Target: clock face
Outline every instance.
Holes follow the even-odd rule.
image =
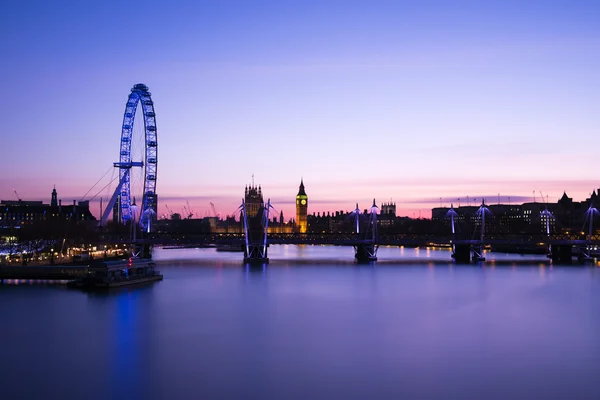
[[[301,202],[302,205],[306,205],[306,200],[304,199],[302,199]]]

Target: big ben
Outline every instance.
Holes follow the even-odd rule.
[[[308,203],[308,199],[305,190],[302,178],[299,188],[299,191],[296,197],[296,219],[297,231],[300,233],[307,233],[307,215]]]

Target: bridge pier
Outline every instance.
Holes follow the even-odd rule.
[[[269,263],[269,259],[267,254],[268,252],[267,247],[263,247],[263,245],[250,244],[244,248],[244,264],[250,264],[254,265],[267,264]]]
[[[368,221],[366,221],[366,230],[361,234],[365,237],[360,239],[361,233],[361,214],[357,204],[355,210],[351,213],[355,215],[356,229],[356,234],[359,238],[356,244],[353,245],[355,254],[355,259],[359,262],[370,262],[377,261],[378,240],[379,238],[377,226],[377,211],[378,207],[376,205],[375,199],[373,199],[373,204],[370,210]]]
[[[473,247],[472,254],[472,261],[474,262],[485,261],[485,257],[483,255],[483,246],[481,245],[477,246],[477,245]]]
[[[467,263],[474,262],[485,261],[485,257],[483,255],[483,246],[477,245],[472,246],[468,244],[454,244],[452,248],[453,250],[451,257],[458,263]]]
[[[456,262],[461,263],[469,263],[471,260],[471,252],[470,245],[466,244],[462,244],[458,245],[456,244],[454,245],[453,246],[453,250],[452,257]]]
[[[377,255],[376,257],[378,247],[377,245],[369,244],[362,244],[354,246],[356,260],[360,262],[368,262],[377,261]]]
[[[140,257],[146,259],[151,259],[152,257],[152,249],[150,245],[148,244],[143,244],[141,247],[141,252]]]
[[[572,260],[572,245],[552,245],[551,252],[550,256],[552,261],[561,262],[565,262],[570,263]]]
[[[248,211],[246,208],[246,204],[243,198],[241,207],[242,211],[245,240],[244,255],[244,264],[261,265],[268,264],[269,260],[268,255],[268,243],[267,238],[268,234],[269,212],[272,207],[269,199],[267,203],[260,208],[255,215],[248,215]]]
[[[592,253],[591,248],[589,245],[582,245],[580,246],[579,247],[578,256],[578,260],[582,262],[593,261],[594,261],[594,257]]]

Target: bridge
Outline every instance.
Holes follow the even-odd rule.
[[[591,239],[579,234],[529,235],[507,234],[497,234],[475,239],[467,235],[413,234],[378,235],[376,246],[391,246],[420,247],[433,246],[473,249],[484,247],[501,248],[546,249],[551,256],[554,248],[554,261],[567,261],[568,256],[559,257],[556,249],[561,249],[571,255],[578,253],[569,252],[566,248],[585,249],[591,246],[600,248],[600,235],[592,235]],[[268,245],[329,245],[355,247],[374,244],[373,239],[362,239],[354,233],[294,233],[290,234],[280,233],[273,233],[268,235]],[[203,246],[214,245],[243,246],[245,242],[245,234],[212,233],[208,234],[153,236],[140,240],[144,244],[167,246]],[[459,261],[467,261],[463,258]]]
[[[242,203],[238,209],[241,213],[244,234],[215,234],[183,235],[179,237],[154,237],[150,235],[145,239],[138,240],[138,243],[146,245],[226,245],[244,249],[244,263],[256,263],[261,264],[268,263],[268,246],[272,244],[300,244],[321,245],[325,244],[347,246],[352,246],[354,250],[356,259],[360,261],[376,261],[379,238],[377,230],[377,207],[374,200],[369,215],[362,215],[357,207],[353,214],[355,218],[355,232],[347,234],[309,234],[303,233],[287,234],[277,233],[279,234],[268,233],[269,217],[269,212],[272,207],[269,199],[266,204],[262,205],[257,213],[249,212],[243,198]]]
[[[591,241],[584,236],[575,234],[536,235],[516,234],[497,234],[485,236],[484,240],[474,239],[466,235],[418,234],[381,234],[378,239],[378,244],[384,246],[405,246],[409,247],[428,246],[448,246],[452,244],[489,245],[580,245],[585,244],[600,245],[600,235],[593,235]],[[138,242],[146,244],[167,246],[186,245],[212,245],[243,244],[246,236],[242,233],[202,233],[200,234],[187,234],[151,235],[143,239],[138,239]],[[355,233],[269,233],[268,238],[268,244],[319,245],[328,245],[351,246],[371,241],[358,238]]]
[[[531,249],[536,248],[545,250],[553,261],[570,262],[575,255],[586,260],[592,256],[587,250],[592,247],[600,247],[600,235],[592,235],[591,239],[580,234],[544,235],[487,235],[484,240],[471,238],[465,235],[411,234],[395,234],[391,235],[380,235],[375,246],[422,247],[431,246],[452,247],[454,259],[459,262],[471,262],[473,249],[479,249],[484,246],[523,248]],[[372,239],[362,239],[355,233],[294,233],[290,234],[277,233],[269,235],[267,246],[272,245],[329,245],[354,247],[355,257],[360,261],[376,261],[372,259],[356,257],[356,251],[360,246],[374,246]],[[87,265],[79,264],[65,265],[0,266],[0,281],[12,279],[35,280],[72,280],[87,273]],[[229,234],[211,233],[207,234],[158,236],[154,235],[135,241],[139,244],[158,246],[197,246],[224,245],[242,247],[246,245],[246,234]],[[244,260],[248,263],[268,263],[261,256],[254,260]]]

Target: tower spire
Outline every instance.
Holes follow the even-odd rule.
[[[303,178],[301,178],[301,182],[300,184],[298,193],[296,197],[296,217],[297,231],[300,233],[306,233],[308,224],[307,225],[308,203],[308,199],[303,182]]]
[[[306,196],[305,188],[303,183],[303,179],[301,177],[301,183],[300,183],[298,195],[302,195]]]
[[[57,207],[58,205],[57,197],[57,193],[55,185],[54,186],[51,196],[51,207]]]

